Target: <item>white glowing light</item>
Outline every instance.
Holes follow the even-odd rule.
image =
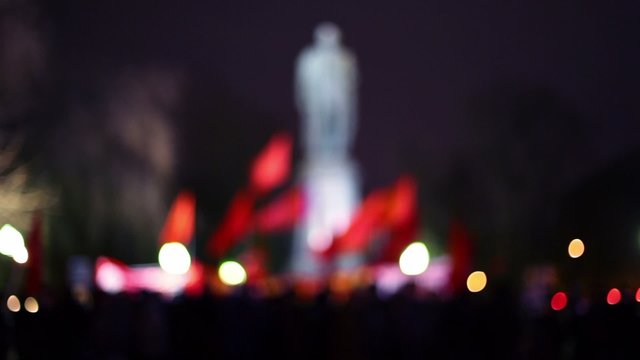
[[[25,300],[24,305],[24,307],[26,311],[30,313],[34,313],[38,312],[39,308],[39,305],[37,301],[34,297],[29,297]]]
[[[170,274],[179,275],[187,273],[191,265],[191,257],[187,249],[182,243],[174,242],[163,244],[159,252],[158,258],[160,266],[164,271]]]
[[[219,277],[222,282],[227,285],[234,286],[242,284],[246,282],[247,276],[246,272],[242,265],[237,262],[233,261],[224,261],[220,266],[218,272]]]
[[[25,247],[24,239],[22,235],[19,231],[9,224],[5,224],[0,230],[0,253],[7,256],[14,257],[16,253],[21,251],[21,249]]]
[[[332,234],[318,227],[314,227],[310,226],[307,241],[307,243],[312,250],[319,252],[325,251],[330,247],[333,240]]]
[[[27,250],[24,246],[16,249],[15,249],[13,254],[13,258],[16,263],[22,264],[26,263],[29,257],[29,255]]]
[[[7,307],[10,311],[15,312],[21,311],[20,310],[21,306],[18,297],[14,295],[12,295],[8,297],[7,302]]]
[[[425,272],[428,267],[430,259],[430,254],[425,244],[421,242],[414,242],[407,247],[401,254],[399,261],[400,270],[406,275],[410,275],[414,276]]]

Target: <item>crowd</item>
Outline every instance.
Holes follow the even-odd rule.
[[[31,359],[220,359],[560,359],[629,359],[638,357],[636,343],[640,337],[640,305],[627,294],[618,305],[608,305],[604,299],[592,299],[587,307],[572,302],[560,312],[549,308],[535,312],[526,310],[518,290],[506,284],[494,286],[481,293],[464,293],[447,298],[417,290],[414,285],[409,284],[393,295],[382,298],[374,285],[358,289],[346,297],[337,297],[329,290],[320,291],[312,298],[306,298],[291,290],[267,298],[259,297],[241,287],[229,294],[221,295],[206,291],[200,296],[179,296],[170,299],[154,293],[112,294],[94,291],[91,303],[82,304],[70,295],[42,300],[38,313],[4,311],[0,353],[6,358]]]

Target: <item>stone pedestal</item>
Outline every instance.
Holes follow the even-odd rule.
[[[299,183],[304,193],[306,205],[302,221],[295,231],[291,266],[294,273],[300,275],[321,275],[332,268],[355,265],[357,259],[350,259],[346,263],[342,262],[331,264],[320,259],[315,253],[324,251],[331,245],[335,236],[343,233],[347,230],[353,216],[360,202],[360,179],[357,166],[353,161],[344,159],[315,159],[304,164],[299,174]]]

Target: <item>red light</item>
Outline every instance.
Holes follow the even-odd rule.
[[[607,297],[607,303],[610,305],[614,305],[619,303],[621,299],[621,293],[617,288],[613,288],[608,292]]]
[[[551,302],[551,308],[556,311],[558,311],[563,310],[566,306],[567,305],[568,299],[567,295],[563,292],[558,292],[552,297]]]
[[[639,288],[636,293],[635,298],[637,302],[640,302],[640,288]]]

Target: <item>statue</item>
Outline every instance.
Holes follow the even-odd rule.
[[[316,28],[314,35],[315,39],[314,43],[303,50],[297,59],[295,79],[295,88],[296,104],[302,118],[302,135],[307,158],[346,157],[355,135],[356,119],[357,69],[355,56],[347,49],[341,45],[341,33],[337,26],[331,23],[323,23]]]
[[[360,201],[360,181],[358,167],[349,154],[356,132],[357,85],[358,77],[355,56],[340,43],[340,30],[332,23],[322,23],[314,31],[315,42],[301,52],[297,60],[295,70],[295,95],[296,105],[300,114],[303,145],[305,152],[299,171],[297,182],[303,192],[305,200],[304,214],[295,230],[290,268],[295,275],[322,275],[332,267],[343,269],[362,263],[361,253],[336,259],[330,263],[319,260],[317,254],[329,248],[335,238],[347,230]]]

